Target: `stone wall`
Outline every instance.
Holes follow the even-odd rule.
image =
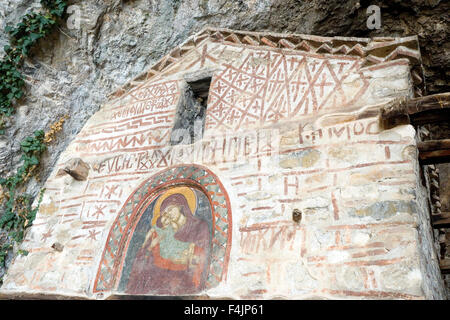
[[[47,128],[65,115],[71,115],[69,121],[65,123],[63,135],[51,146],[41,170],[41,182],[33,181],[29,184],[28,191],[35,196],[53,168],[60,154],[74,138],[92,114],[96,112],[109,93],[143,71],[171,49],[206,26],[221,27],[254,31],[291,32],[329,36],[401,36],[418,35],[425,73],[425,83],[429,94],[449,91],[448,74],[444,65],[448,65],[448,30],[444,27],[449,24],[448,18],[449,6],[445,1],[415,1],[407,4],[401,1],[340,1],[318,0],[305,2],[272,0],[260,1],[251,0],[230,2],[223,0],[199,1],[169,1],[143,0],[123,1],[102,0],[98,1],[70,1],[79,8],[81,20],[79,28],[64,25],[50,39],[41,42],[32,59],[28,60],[24,71],[27,76],[27,97],[19,103],[17,115],[9,121],[6,136],[0,140],[0,174],[5,175],[14,171],[20,164],[20,142],[35,130]],[[15,24],[28,9],[40,1],[34,0],[4,0],[0,5],[0,26]],[[367,15],[366,10],[370,4],[380,5],[382,17],[382,29],[369,30],[366,25]],[[0,33],[0,47],[7,43],[6,34]]]

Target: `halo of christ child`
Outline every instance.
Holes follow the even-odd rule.
[[[156,294],[175,295],[192,294],[204,290],[208,271],[211,242],[211,209],[205,195],[198,190],[183,186],[171,188],[163,193],[146,208],[140,219],[148,222],[139,222],[141,231],[135,230],[142,235],[131,241],[135,251],[127,255],[126,260],[129,273],[125,283],[121,284],[125,292],[131,294]]]

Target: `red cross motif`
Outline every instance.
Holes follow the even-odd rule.
[[[333,108],[333,101],[342,99],[343,104],[351,103],[367,89],[367,81],[360,73],[361,79],[358,83],[359,87],[351,97],[346,97],[342,85],[343,81],[352,73],[356,74],[355,69],[358,65],[357,57],[353,60],[347,57],[345,61],[341,59],[329,57],[312,57],[306,54],[290,55],[260,51],[251,51],[244,60],[240,66],[224,64],[224,69],[215,76],[216,83],[210,92],[211,97],[206,116],[207,130],[217,128],[225,130],[238,130],[251,124],[263,124],[266,120],[277,121],[283,118],[307,115],[317,112],[324,108]],[[266,61],[260,61],[256,59],[263,59]]]
[[[108,191],[106,195],[104,196],[108,199],[112,198],[110,197],[116,195],[116,190],[119,186],[120,185],[116,185],[114,186],[110,186],[112,187],[106,186],[106,189],[108,189]]]
[[[46,233],[42,234],[41,241],[45,242],[49,237],[51,237],[53,229],[51,227]]]
[[[89,230],[89,235],[87,237],[88,239],[97,240],[96,237],[100,232],[101,231]]]
[[[103,217],[104,213],[103,211],[106,207],[106,205],[101,205],[97,206],[96,204],[95,208],[96,210],[93,214],[94,217],[95,215],[97,219],[102,215]]]
[[[326,86],[330,86],[334,84],[330,82],[326,82],[326,77],[324,73],[322,75],[322,80],[319,84],[315,84],[315,86],[319,86],[320,88],[320,97],[323,97],[324,91],[324,87]]]

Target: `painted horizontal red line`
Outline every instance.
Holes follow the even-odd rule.
[[[79,154],[82,156],[86,156],[97,155],[102,155],[115,153],[122,152],[128,152],[147,151],[156,149],[160,149],[164,146],[162,145],[152,145],[154,146],[150,146],[138,148],[125,148],[121,149],[113,150],[102,152],[83,152]]]
[[[369,66],[364,68],[365,70],[369,70],[371,71],[380,69],[392,66],[399,65],[409,65],[409,60],[405,58],[396,60],[392,61],[386,62],[381,62],[373,66]]]
[[[322,292],[336,295],[351,296],[369,297],[380,298],[390,298],[413,299],[424,299],[424,297],[394,292],[374,291],[373,290],[369,291],[365,291],[359,292],[360,291],[339,290],[327,289],[323,289]]]
[[[254,211],[261,210],[267,210],[272,209],[275,207],[271,207],[265,206],[267,207],[259,207],[253,208],[250,210]]]
[[[256,294],[254,295],[259,295],[264,294],[268,292],[266,289],[262,289],[258,290],[249,290],[249,294],[251,295]]]
[[[409,160],[403,160],[401,161],[381,161],[368,163],[364,163],[350,166],[348,167],[332,169],[322,168],[313,170],[297,171],[283,172],[283,175],[299,175],[315,173],[320,172],[331,172],[329,173],[345,171],[353,169],[361,168],[379,165],[387,165],[404,164],[412,162]]]
[[[383,247],[386,245],[382,242],[374,242],[364,245],[351,245],[337,246],[333,246],[327,247],[327,250],[346,250],[359,249],[374,248],[379,247]]]
[[[225,138],[220,139],[203,139],[203,145],[202,154],[206,161],[214,155],[214,161],[221,164],[232,163],[239,161],[242,161],[246,159],[259,159],[268,155],[269,154],[275,154],[275,150],[259,150],[255,151],[250,154],[245,154],[241,153],[230,156],[230,152],[229,152],[216,144],[221,145]],[[188,148],[192,148],[192,145],[188,145],[187,149]]]
[[[241,257],[236,260],[238,261],[255,261],[257,260],[253,258]]]
[[[286,175],[300,175],[316,173],[326,171],[328,170],[325,168],[318,168],[320,169],[315,169],[300,171],[296,171],[284,172],[281,174]]]
[[[118,200],[89,200],[85,202],[90,203],[96,203],[100,202],[111,203],[115,203],[119,204],[122,202]]]
[[[90,220],[92,221],[87,221],[81,222],[84,224],[100,224],[105,223],[108,221],[106,220]]]
[[[361,252],[352,254],[352,258],[358,258],[377,255],[382,255],[387,253],[387,250],[385,249],[375,249],[377,250],[372,250],[365,252]]]
[[[260,275],[265,273],[263,272],[248,272],[250,273],[245,273],[241,275],[245,277],[256,275]]]
[[[68,220],[61,222],[63,224],[71,222],[77,220],[75,219],[71,219],[69,220]]]
[[[271,175],[268,173],[255,173],[253,174],[248,174],[244,176],[232,177],[231,176],[231,180],[243,179],[247,178],[256,177],[262,177]]]
[[[65,206],[60,207],[60,209],[66,209],[71,208],[78,207],[82,205],[81,203],[77,204],[76,204]]]
[[[148,171],[122,172],[105,175],[101,176],[97,176],[89,177],[90,180],[95,179],[101,179],[111,177],[119,176],[136,175],[143,175],[149,173],[151,170]],[[162,169],[160,168],[156,168],[155,170]],[[107,182],[109,181],[104,181]]]
[[[124,182],[136,180],[140,179],[140,177],[130,177],[132,178],[120,179],[113,179],[105,181],[104,182],[104,183],[119,182]]]
[[[385,223],[379,223],[363,224],[343,225],[333,225],[326,227],[329,230],[338,230],[345,229],[343,230],[350,229],[364,229],[378,227],[388,227],[405,226],[409,225],[414,228],[414,223],[410,222],[387,222]]]
[[[281,203],[289,203],[300,202],[304,200],[305,199],[300,198],[296,198],[294,199],[278,199],[277,201]]]
[[[97,225],[87,225],[82,227],[82,229],[91,229],[99,227],[103,227],[106,225],[104,224],[99,224]]]
[[[89,197],[95,197],[98,195],[96,194],[86,194],[84,195],[78,196],[76,197],[68,198],[60,200],[59,201],[59,202],[63,202],[79,199]]]
[[[375,260],[353,261],[338,263],[321,263],[315,264],[316,267],[329,266],[341,266],[345,265],[350,266],[382,266],[394,264],[402,261],[406,258],[405,257],[402,257],[393,259]]]
[[[71,213],[67,214],[60,214],[56,216],[58,217],[66,217],[75,216],[79,214],[77,213]]]
[[[86,221],[88,222],[83,222],[83,226],[82,229],[89,229],[98,227],[102,227],[105,226],[107,221]]]
[[[54,250],[55,249],[53,249],[49,247],[42,247],[40,248],[34,248],[26,249],[26,251],[30,252],[28,253],[39,252],[46,252],[44,251],[50,252]]]
[[[77,260],[93,260],[94,257],[90,256],[79,256],[78,255]]]
[[[284,221],[279,221],[263,223],[254,224],[246,227],[240,227],[239,230],[241,232],[247,232],[272,228],[282,227],[287,226],[291,226],[296,228],[300,228],[299,225],[291,221],[286,220]]]
[[[328,144],[316,145],[298,148],[291,149],[287,149],[279,152],[281,153],[279,154],[285,154],[293,152],[302,151],[312,149],[322,148],[336,146],[344,146],[358,144],[400,144],[404,145],[406,144],[410,144],[410,142],[404,141],[382,140],[363,140],[359,141],[343,141],[336,143]]]
[[[396,181],[388,182],[386,181],[376,182],[380,185],[398,185],[411,184],[415,185],[416,183],[416,181],[412,180],[406,180],[402,181]]]
[[[323,186],[315,188],[314,188],[303,191],[298,192],[300,193],[308,193],[316,191],[324,190],[333,187],[331,186]]]

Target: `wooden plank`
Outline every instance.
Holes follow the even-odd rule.
[[[440,109],[450,111],[450,92],[446,92],[448,93],[444,93],[426,96],[411,99],[406,101],[406,110],[409,115],[415,114],[431,110],[435,110]]]
[[[432,223],[433,228],[437,229],[444,228],[449,228],[450,226],[450,218],[445,219],[439,220],[438,220]]]
[[[450,226],[450,212],[443,212],[440,214],[432,215],[431,217],[431,221],[433,228],[437,229],[444,228],[449,228]]]
[[[450,260],[448,259],[444,259],[446,260],[442,260],[440,261],[440,265],[441,273],[444,274],[450,274]]]
[[[421,142],[418,142],[417,146],[419,151],[419,159],[422,164],[432,164],[445,163],[450,162],[450,139],[444,139],[440,140],[433,140]]]
[[[440,140],[431,140],[420,142],[419,141],[417,145],[420,152],[427,152],[445,150],[450,150],[450,139],[442,139]]]
[[[380,120],[382,126],[386,129],[388,129],[400,124],[409,123],[416,125],[422,125],[428,123],[448,122],[450,118],[450,93],[444,93],[410,99],[401,99],[381,109]]]
[[[450,109],[437,109],[435,110],[431,110],[409,115],[410,123],[415,126],[427,124],[445,123],[450,122]]]

